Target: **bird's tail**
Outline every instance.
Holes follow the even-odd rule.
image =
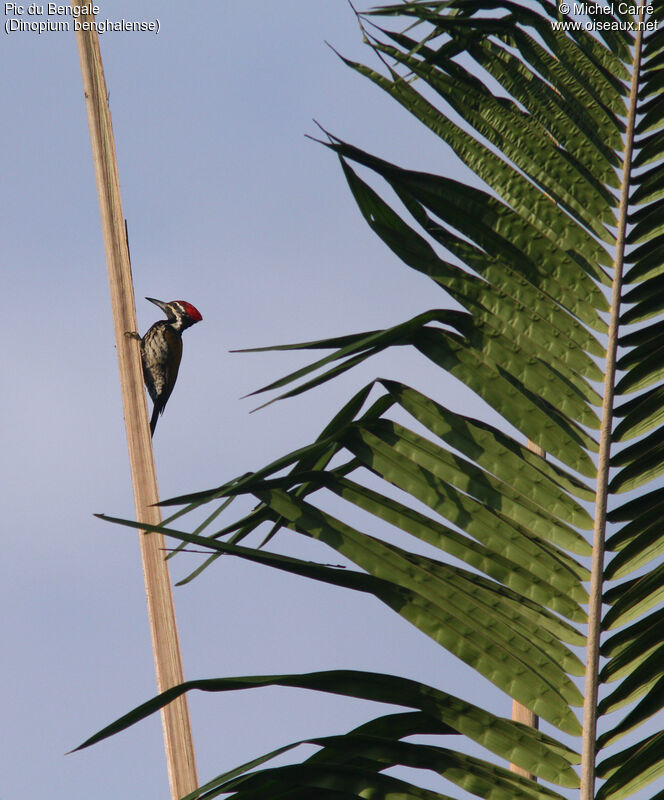
[[[152,415],[150,423],[151,436],[153,437],[157,422],[160,412],[160,407],[156,404],[154,406]]]

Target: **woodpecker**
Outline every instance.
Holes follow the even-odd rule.
[[[164,302],[148,297],[146,299],[158,306],[167,316],[167,320],[159,320],[151,326],[141,340],[141,351],[144,379],[149,394],[153,402],[153,411],[150,423],[151,435],[154,435],[158,417],[163,411],[175,385],[182,354],[182,332],[187,328],[202,320],[202,315],[194,306],[185,301]]]

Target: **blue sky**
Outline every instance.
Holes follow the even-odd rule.
[[[130,242],[140,332],[159,316],[144,296],[193,302],[205,319],[186,334],[179,381],[154,438],[161,497],[209,488],[311,441],[346,399],[375,376],[390,376],[424,389],[435,379],[442,399],[453,409],[481,413],[452,380],[440,386],[440,373],[412,352],[390,353],[307,395],[249,414],[256,402],[239,398],[307,360],[298,354],[229,354],[231,349],[312,339],[391,325],[446,302],[427,279],[409,271],[375,238],[358,213],[334,155],[304,135],[319,135],[314,119],[339,137],[407,166],[459,176],[449,151],[376,88],[343,65],[325,41],[351,58],[371,60],[348,4],[341,0],[236,3],[100,1],[100,18],[160,21],[160,33],[105,33],[101,38]],[[0,132],[5,210],[1,217],[4,324],[2,415],[5,546],[1,583],[5,652],[0,668],[5,697],[0,771],[3,797],[81,798],[169,797],[158,716],[82,753],[63,755],[98,729],[155,693],[155,686],[138,547],[134,532],[99,522],[93,513],[133,516],[104,254],[74,33],[15,32],[5,36],[0,52],[4,122]],[[394,672],[441,688],[509,715],[510,701],[492,696],[471,672],[373,600],[228,558],[174,593],[187,678],[351,668]],[[379,707],[291,690],[266,690],[190,698],[200,780],[300,737],[340,733],[381,713]],[[273,547],[302,557],[328,561],[331,554],[300,537],[281,535]],[[175,579],[186,575],[194,562],[185,555],[171,563]]]
[[[304,136],[319,133],[313,118],[341,137],[409,165],[445,170],[450,155],[376,89],[343,65],[325,41],[353,58],[367,57],[352,12],[343,0],[293,1],[280,3],[116,2],[100,3],[100,18],[160,20],[161,33],[106,33],[101,42],[116,141],[141,333],[158,317],[144,296],[191,301],[205,320],[186,334],[180,380],[156,431],[155,450],[162,497],[213,486],[311,440],[349,395],[376,375],[395,375],[415,383],[429,368],[413,354],[393,355],[312,394],[249,414],[255,403],[239,398],[305,360],[293,354],[229,354],[229,349],[316,338],[396,323],[441,302],[425,278],[409,273],[374,237],[357,212],[334,155]],[[15,32],[4,36],[0,57],[3,79],[2,176],[7,203],[1,219],[5,326],[3,410],[5,537],[1,586],[5,651],[0,667],[5,694],[0,772],[3,796],[165,798],[168,792],[158,717],[83,753],[63,755],[87,736],[154,693],[155,687],[136,534],[95,520],[95,511],[126,517],[133,514],[102,239],[74,33]],[[228,558],[191,585],[174,590],[186,675],[191,678],[349,667],[392,671],[463,692],[464,669],[451,660],[441,667],[439,650],[376,602]],[[192,719],[201,780],[297,737],[342,732],[380,713],[380,708],[291,690],[266,690],[216,697],[191,696]],[[274,547],[307,558],[329,559],[330,554],[299,539],[290,544],[284,537]],[[171,567],[176,578],[186,574],[192,562],[181,559]]]

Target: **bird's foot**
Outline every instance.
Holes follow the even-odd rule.
[[[124,335],[128,338],[135,339],[140,341],[141,337],[139,333],[135,331],[125,331]]]

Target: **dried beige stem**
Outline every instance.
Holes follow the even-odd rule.
[[[514,699],[512,707],[512,719],[535,729],[539,728],[539,718],[529,709]],[[528,771],[514,764],[510,764],[510,770],[521,776],[535,780],[535,776]],[[541,457],[545,457],[545,452],[540,446],[529,440],[527,444],[528,449]]]
[[[125,336],[126,331],[136,331],[137,325],[132,280],[122,207],[112,126],[97,34],[93,31],[76,31],[81,66],[108,271],[125,421],[137,519],[150,524],[161,524],[161,513],[154,505],[159,500],[141,366],[138,341]],[[168,566],[164,556],[164,544],[162,535],[141,533],[139,535],[158,690],[162,691],[184,681]],[[161,710],[171,795],[176,800],[198,787],[190,722],[186,697],[182,696]],[[81,0],[74,0],[74,5],[82,5]],[[90,20],[90,16],[80,18]]]

